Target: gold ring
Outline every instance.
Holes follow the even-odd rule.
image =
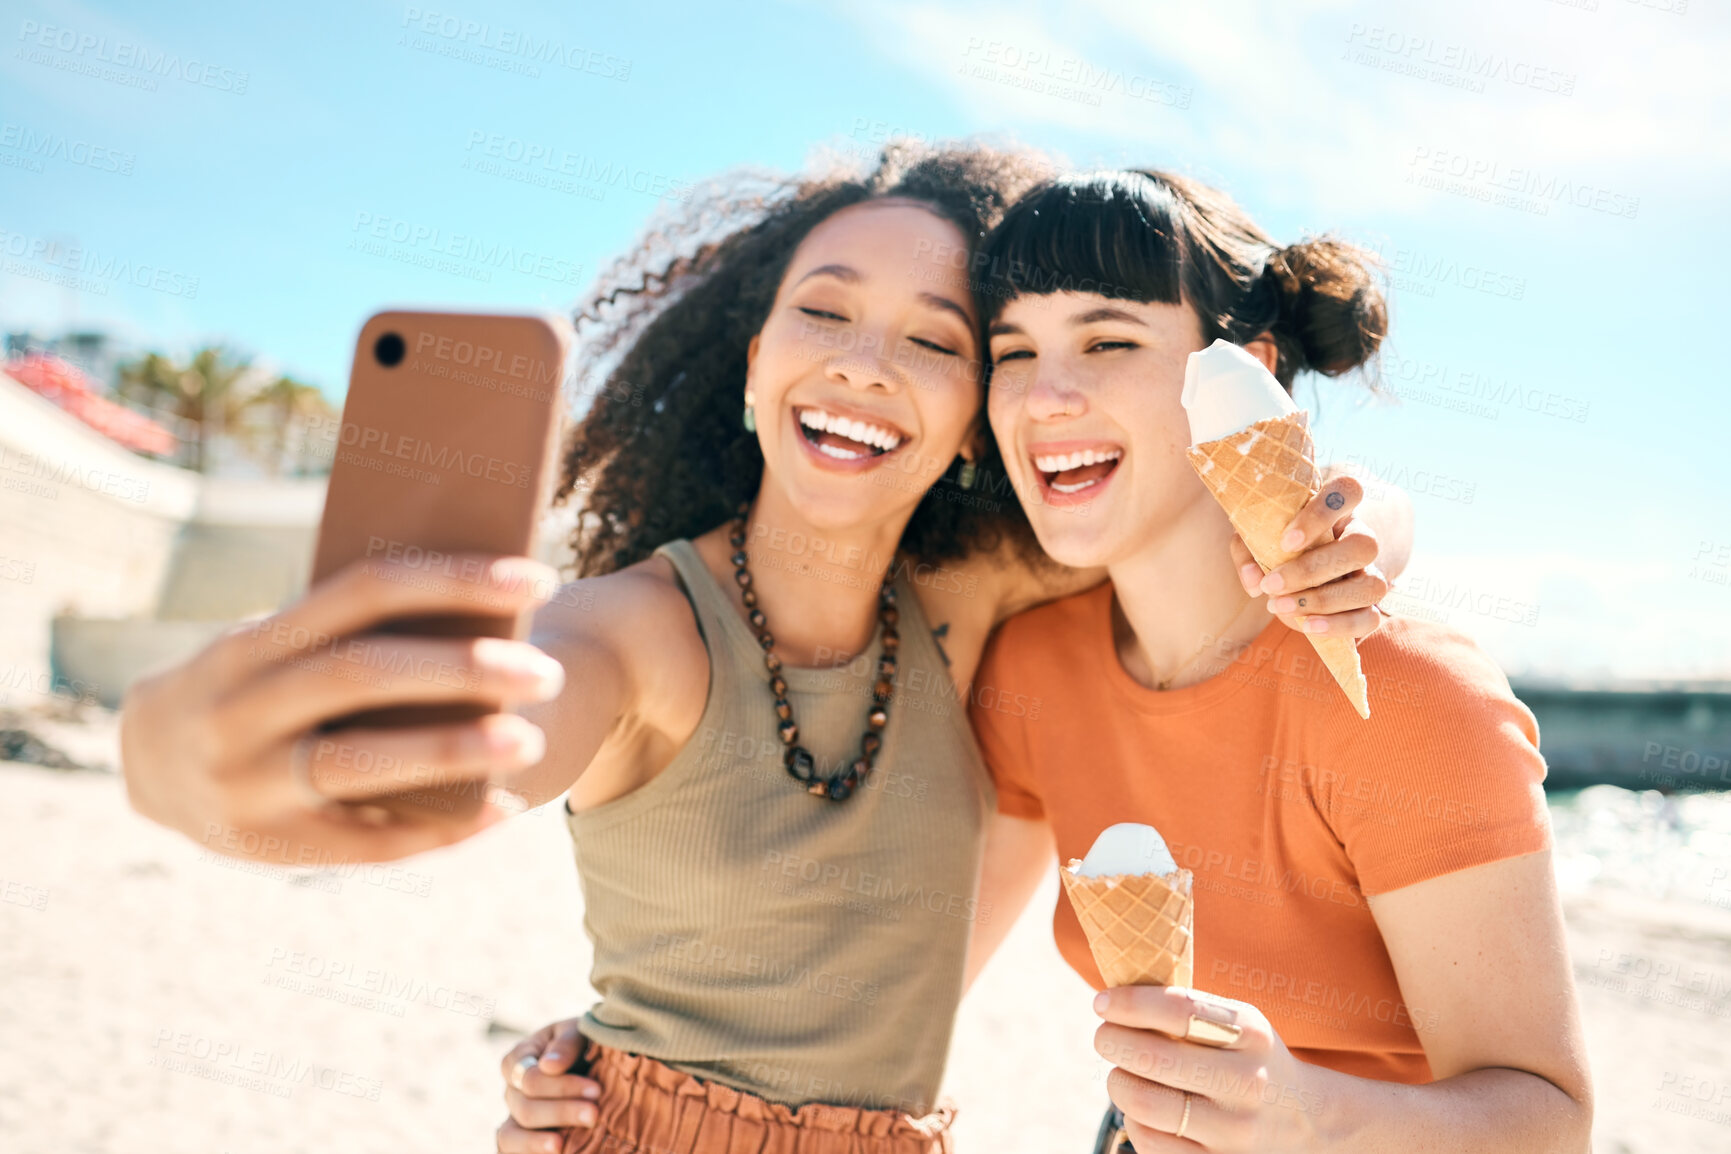
[[[1220,1048],[1228,1047],[1237,1042],[1243,1033],[1243,1027],[1236,1024],[1237,1012],[1230,1007],[1198,999],[1193,1001],[1193,1011],[1189,1018],[1183,1040]]]
[[[1174,1137],[1182,1139],[1185,1135],[1191,1112],[1193,1099],[1189,1093],[1180,1091],[1183,1095],[1183,1108],[1178,1125],[1174,1133]]]
[[[303,734],[296,740],[291,748],[290,763],[291,775],[309,808],[320,810],[327,808],[331,803],[331,799],[322,794],[313,783],[311,777],[311,764],[314,733],[308,732]]]

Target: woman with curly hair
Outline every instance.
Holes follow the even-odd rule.
[[[507,1059],[513,1120],[500,1130],[501,1150],[947,1150],[949,1110],[934,1107],[955,1010],[968,976],[1004,931],[975,898],[994,798],[965,711],[989,689],[1002,709],[1029,708],[1010,684],[967,691],[991,628],[1015,612],[1099,579],[1042,563],[1003,476],[982,416],[981,315],[967,275],[980,238],[1040,170],[1027,156],[962,148],[890,151],[868,176],[830,175],[704,198],[634,251],[579,319],[588,379],[604,382],[572,442],[563,491],[582,500],[575,541],[582,581],[537,613],[530,645],[369,635],[369,645],[412,648],[471,671],[462,689],[400,681],[358,684],[262,653],[256,640],[229,638],[129,695],[123,739],[127,779],[139,811],[190,833],[227,826],[355,857],[394,856],[467,835],[490,819],[370,819],[366,808],[307,807],[297,791],[291,748],[318,722],[389,702],[457,698],[529,705],[463,725],[348,735],[350,745],[479,780],[504,771],[532,803],[567,794],[599,1003],[577,1023],[548,1028]],[[394,616],[460,611],[465,590],[394,581],[378,570],[344,572],[277,617],[286,627],[342,639]],[[1307,539],[1327,540],[1293,568],[1294,587],[1316,585],[1348,635],[1375,627],[1364,581],[1340,580],[1374,560],[1374,538],[1333,534],[1340,513],[1319,499],[1304,519]],[[366,797],[315,756],[301,782],[340,802]],[[495,585],[503,579],[537,572],[523,559],[492,559]]]

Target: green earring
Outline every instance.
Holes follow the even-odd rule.
[[[973,461],[964,459],[958,474],[957,481],[958,486],[965,490],[973,488],[977,475],[977,467]]]
[[[748,404],[744,409],[742,421],[745,431],[755,433],[756,431],[756,421],[754,407]]]

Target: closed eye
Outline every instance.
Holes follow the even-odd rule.
[[[956,350],[945,347],[927,339],[917,338],[909,338],[913,343],[948,356],[958,356],[959,354]]]
[[[997,364],[1015,360],[1033,359],[1034,355],[1031,350],[1020,349],[998,354],[994,359]]]
[[[1138,348],[1139,346],[1136,342],[1119,340],[1104,340],[1093,343],[1087,348],[1086,352],[1106,351]]]
[[[838,314],[824,310],[799,306],[798,311],[815,318],[846,323],[846,318]]]

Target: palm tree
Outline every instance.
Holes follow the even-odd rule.
[[[298,424],[301,435],[298,440],[293,471],[298,474],[304,471],[306,456],[306,433],[309,426],[330,421],[336,412],[316,387],[295,380],[288,376],[279,376],[250,396],[244,405],[250,410],[264,410],[271,419],[268,424],[268,451],[264,458],[265,467],[272,477],[280,475],[289,456],[289,444]]]
[[[189,467],[202,473],[209,466],[208,447],[214,436],[237,431],[242,423],[246,400],[236,385],[250,370],[250,359],[241,357],[220,346],[207,346],[198,350],[186,365],[178,365],[162,354],[152,353],[120,367],[121,394],[170,411],[194,428]]]

